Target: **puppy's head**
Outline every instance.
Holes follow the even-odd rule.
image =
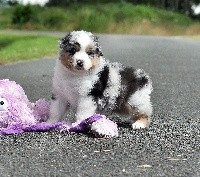
[[[91,33],[83,31],[73,31],[65,36],[64,38],[60,40],[60,54],[59,58],[62,64],[69,70],[73,72],[86,72],[92,69],[97,67],[99,62],[100,57],[103,56],[100,45],[99,44],[98,38]]]

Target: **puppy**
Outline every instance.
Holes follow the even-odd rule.
[[[91,33],[83,31],[73,31],[65,36],[60,42],[60,50],[59,57],[56,63],[53,81],[53,91],[50,109],[50,115],[49,122],[56,122],[63,118],[66,112],[71,106],[76,112],[76,121],[79,122],[96,113],[107,115],[114,113],[112,112],[130,115],[133,122],[132,126],[134,129],[147,127],[149,125],[152,112],[152,105],[150,101],[150,94],[152,90],[152,84],[148,75],[141,69],[135,69],[131,67],[126,67],[119,63],[112,63],[104,58],[101,49],[98,38]]]

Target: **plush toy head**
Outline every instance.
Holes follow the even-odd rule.
[[[27,97],[24,91],[20,85],[13,81],[9,81],[8,79],[4,80],[0,80],[0,128],[8,128],[12,126],[17,124],[21,124],[24,127],[34,124],[41,121],[45,121],[48,117],[48,103],[43,100],[38,100],[35,104],[30,102]]]
[[[12,126],[12,125],[20,123],[25,126],[30,125],[36,123],[36,121],[33,115],[33,113],[30,107],[31,103],[28,100],[26,95],[25,94],[23,89],[17,84],[13,81],[5,80],[0,80],[0,104],[1,102],[0,111],[0,127],[2,128],[6,128]]]
[[[30,103],[22,87],[14,81],[10,81],[7,79],[3,79],[5,80],[0,80],[0,96],[4,96],[6,97],[7,95],[11,95],[16,99],[22,101],[28,105],[30,104]]]

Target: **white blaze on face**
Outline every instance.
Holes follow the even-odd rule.
[[[78,60],[79,62],[79,60],[83,61],[83,68],[84,70],[88,70],[92,67],[92,63],[91,60],[85,51],[80,51],[76,53],[73,58],[74,58],[74,66],[76,66]]]
[[[80,44],[81,48],[81,49],[85,49],[89,46],[87,45],[91,45],[93,42],[91,38],[92,34],[92,33],[87,32],[83,31],[76,31],[78,32],[74,32],[70,33],[72,34],[72,39],[70,40],[78,42]]]
[[[86,52],[86,50],[88,47],[89,46],[93,46],[93,41],[91,37],[92,33],[90,33],[83,31],[76,31],[71,33],[72,37],[71,40],[80,44],[80,51],[76,52],[74,56],[73,55],[74,61],[74,66],[76,66],[78,60],[84,61],[83,62],[83,68],[84,70],[88,70],[92,67],[92,63],[91,60]]]

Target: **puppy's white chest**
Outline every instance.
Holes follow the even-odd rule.
[[[77,107],[79,96],[80,95],[79,92],[81,84],[80,84],[79,80],[73,80],[70,79],[66,80],[60,85],[63,85],[59,88],[61,88],[59,91],[61,96],[62,94],[63,96],[66,101],[66,102],[70,103],[70,106],[74,109],[78,108]]]
[[[76,109],[79,103],[80,96],[81,97],[87,97],[88,94],[92,86],[94,81],[91,80],[93,79],[86,77],[56,77],[55,75],[54,82],[54,88],[58,94],[58,95],[62,96],[65,101],[68,102],[73,109]]]

